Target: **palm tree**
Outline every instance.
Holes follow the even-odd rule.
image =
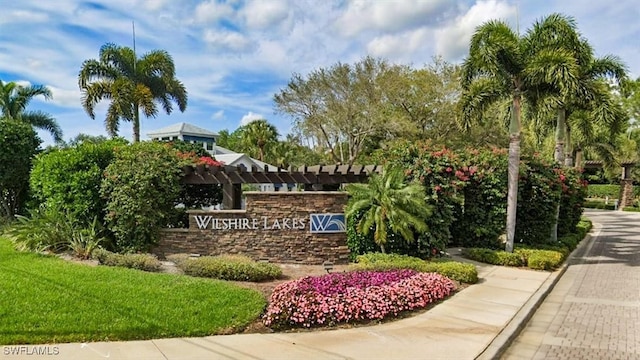
[[[347,188],[350,198],[346,211],[346,217],[358,216],[362,214],[357,224],[357,231],[365,235],[369,234],[373,229],[375,242],[384,254],[389,230],[401,235],[408,242],[414,241],[414,230],[420,233],[428,232],[428,227],[424,219],[431,214],[431,207],[426,203],[424,186],[418,183],[405,184],[405,176],[400,168],[387,168],[382,175],[373,174],[369,179],[369,184],[350,184]]]
[[[567,149],[564,160],[562,156],[562,150],[556,152],[556,161],[560,162],[564,161],[566,166],[573,166],[573,160],[570,141],[571,120],[567,124],[561,120],[569,119],[573,112],[584,110],[590,114],[591,121],[608,126],[612,132],[613,139],[623,130],[620,122],[621,118],[621,110],[613,97],[607,83],[612,81],[619,84],[626,78],[626,72],[625,65],[616,57],[608,55],[601,58],[594,58],[592,48],[584,40],[576,56],[578,63],[578,73],[574,88],[568,88],[568,93],[562,101],[558,110],[557,133],[566,133],[568,138],[566,139]],[[561,130],[563,125],[567,127],[567,131]],[[561,148],[560,144],[556,144],[556,148]],[[561,143],[566,140],[559,138]]]
[[[79,86],[83,94],[82,105],[91,118],[95,119],[94,107],[102,100],[108,99],[111,103],[107,111],[105,122],[107,131],[112,137],[117,135],[120,121],[131,121],[133,126],[133,141],[137,143],[140,139],[140,127],[139,112],[142,111],[146,117],[156,117],[159,111],[159,104],[168,115],[173,111],[173,101],[183,113],[186,108],[187,102],[187,93],[185,87],[175,76],[175,67],[171,56],[165,50],[154,50],[145,54],[141,58],[137,58],[135,51],[130,48],[108,43],[100,47],[99,60],[92,59],[84,61],[78,76]]]
[[[274,144],[277,143],[279,135],[276,128],[265,120],[261,119],[259,120],[255,120],[244,126],[244,130],[242,134],[243,138],[242,141],[245,149],[251,149],[257,147],[258,153],[258,160],[264,161],[266,152],[265,153],[265,148]]]
[[[513,252],[517,202],[520,150],[521,110],[523,100],[534,102],[540,94],[551,93],[571,82],[575,69],[575,60],[570,52],[558,46],[542,46],[533,40],[543,35],[550,36],[554,34],[539,34],[535,32],[541,28],[558,28],[551,23],[559,21],[560,16],[552,15],[536,23],[523,37],[514,31],[503,21],[490,21],[478,27],[471,40],[468,58],[464,60],[462,81],[463,91],[461,102],[465,122],[467,126],[473,120],[480,118],[488,107],[506,98],[510,99],[509,146],[507,224],[507,236],[506,251]]]
[[[0,79],[0,109],[3,119],[20,121],[28,124],[33,127],[47,131],[51,134],[55,142],[62,142],[62,131],[54,118],[47,114],[41,111],[27,111],[26,108],[31,100],[35,97],[42,96],[47,100],[51,99],[52,95],[50,90],[46,86],[40,85],[35,85],[23,86],[13,82],[4,82]]]

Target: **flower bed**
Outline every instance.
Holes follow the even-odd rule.
[[[264,325],[275,328],[298,327],[308,327],[380,319],[406,311],[423,308],[450,295],[455,289],[454,281],[435,273],[419,273],[413,270],[395,270],[383,272],[365,271],[331,274],[315,277],[307,277],[281,284],[274,289],[266,312],[263,318]]]

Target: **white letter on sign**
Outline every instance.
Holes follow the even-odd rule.
[[[195,219],[198,227],[200,229],[206,229],[211,221],[212,220],[212,216],[194,216]]]

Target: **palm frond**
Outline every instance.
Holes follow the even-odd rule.
[[[504,97],[508,90],[505,88],[505,84],[500,82],[495,78],[480,78],[471,83],[466,89],[461,96],[459,104],[463,115],[460,119],[459,126],[464,129],[469,129],[474,123],[478,123],[482,121],[482,116],[490,106]]]
[[[606,77],[614,80],[619,83],[626,79],[627,66],[626,66],[619,57],[611,55],[607,55],[601,58],[595,59],[589,64],[584,77],[589,78],[593,78]]]
[[[41,111],[30,111],[26,112],[23,112],[21,116],[21,120],[27,123],[36,128],[44,130],[50,133],[53,137],[54,141],[58,143],[63,141],[63,134],[61,128],[53,117]]]

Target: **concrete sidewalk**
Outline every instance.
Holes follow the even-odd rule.
[[[346,329],[293,333],[223,335],[198,338],[179,338],[142,341],[81,343],[32,346],[19,350],[14,346],[1,346],[0,359],[124,359],[364,359],[461,359],[492,358],[510,338],[511,332],[523,325],[531,312],[535,310],[539,301],[552,285],[560,272],[552,273],[488,265],[477,263],[480,279],[478,284],[470,286],[429,310],[417,316],[374,326]],[[46,355],[36,355],[39,350]]]

